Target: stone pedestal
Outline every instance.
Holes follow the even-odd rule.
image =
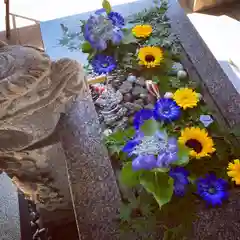
[[[107,150],[101,141],[100,134],[100,128],[95,109],[90,96],[86,95],[84,98],[80,97],[68,108],[67,113],[61,120],[60,124],[61,126],[60,136],[66,156],[67,167],[75,215],[79,233],[80,239],[85,239],[112,240],[119,239],[118,211],[120,206],[120,196],[114,173],[108,155]]]

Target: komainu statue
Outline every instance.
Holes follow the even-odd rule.
[[[60,118],[60,114],[64,112],[66,104],[73,100],[76,96],[88,91],[87,81],[82,67],[76,61],[68,59],[61,59],[57,61],[52,61],[42,50],[29,46],[8,45],[0,41],[0,169],[8,174],[20,189],[36,202],[43,205],[47,209],[54,209],[57,205],[62,203],[62,195],[54,181],[48,161],[48,153],[50,146],[42,146],[38,148],[30,148],[35,144],[42,141],[52,134]]]

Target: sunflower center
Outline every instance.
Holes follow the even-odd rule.
[[[201,152],[203,147],[202,146],[202,145],[198,140],[194,139],[189,139],[186,143],[185,145],[188,147],[193,149],[196,153],[200,153]]]
[[[149,54],[145,56],[146,63],[147,62],[154,62],[155,61],[155,57],[152,55]]]

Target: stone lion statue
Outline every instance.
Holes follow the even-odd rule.
[[[58,203],[62,203],[62,196],[57,186],[54,186],[54,177],[49,167],[48,154],[50,146],[46,146],[31,150],[28,150],[30,146],[42,141],[52,134],[59,120],[61,113],[65,111],[65,105],[73,100],[77,95],[81,95],[88,90],[88,84],[83,69],[79,63],[73,60],[67,59],[61,59],[57,61],[51,61],[49,57],[41,50],[34,47],[28,46],[8,45],[0,41],[0,169],[4,171],[11,177],[18,187],[37,203],[43,204],[45,208],[53,209]]]

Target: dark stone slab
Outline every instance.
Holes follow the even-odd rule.
[[[189,239],[200,240],[210,240],[214,239],[219,240],[240,240],[240,193],[238,189],[231,191],[229,202],[224,205],[220,207],[214,208],[210,208],[210,209],[203,205],[199,210],[197,216],[198,214],[198,218],[193,224],[193,236]]]
[[[61,131],[59,132],[63,147],[65,151],[67,167],[74,209],[80,238],[85,239],[111,240],[118,239],[118,231],[119,227],[117,221],[117,215],[120,204],[120,197],[114,173],[108,155],[107,150],[101,142],[100,133],[100,129],[96,111],[90,96],[87,95],[84,99],[78,98],[69,108],[66,115],[61,120]]]
[[[168,12],[168,16],[170,19],[173,32],[176,33],[182,45],[193,65],[206,87],[215,104],[219,111],[226,120],[230,128],[237,124],[240,124],[240,96],[239,94],[220,66],[217,61],[192,24],[179,4],[177,0],[169,0],[170,6]]]

